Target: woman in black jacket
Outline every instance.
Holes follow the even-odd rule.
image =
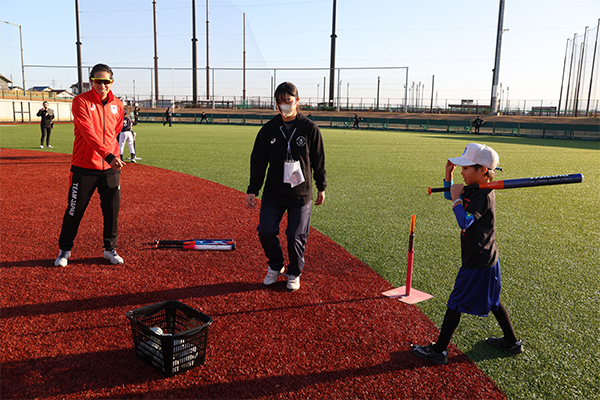
[[[40,148],[43,148],[44,140],[46,137],[46,148],[54,148],[50,144],[50,135],[53,127],[54,111],[48,107],[48,102],[44,101],[41,108],[36,115],[41,118],[40,126],[41,128],[41,143]]]
[[[251,173],[246,202],[248,207],[252,208],[256,207],[256,197],[264,183],[260,212],[260,220],[257,228],[261,244],[268,259],[268,272],[263,284],[272,285],[285,270],[283,253],[278,236],[281,219],[287,210],[288,216],[288,223],[286,232],[289,258],[287,267],[288,289],[297,290],[300,286],[300,278],[305,262],[304,257],[305,247],[309,231],[312,206],[312,175],[318,191],[315,205],[321,205],[325,199],[326,179],[325,162],[322,137],[318,126],[299,112],[299,100],[297,87],[289,82],[284,82],[275,90],[275,97],[279,114],[264,125],[257,135],[251,157]]]

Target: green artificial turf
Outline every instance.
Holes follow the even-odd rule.
[[[483,341],[489,335],[502,335],[494,319],[464,315],[452,341],[501,387],[510,399],[600,398],[600,367],[597,355],[600,333],[600,183],[600,147],[598,141],[590,141],[387,131],[323,130],[328,186],[325,204],[313,209],[312,225],[356,256],[395,286],[405,285],[410,215],[416,214],[416,227],[413,288],[432,294],[434,298],[417,305],[440,328],[456,273],[460,266],[459,231],[449,202],[440,194],[427,195],[427,186],[441,187],[447,158],[461,155],[465,145],[470,142],[486,143],[498,152],[504,172],[498,173],[497,180],[582,172],[584,183],[497,191],[497,240],[502,268],[502,300],[509,310],[518,336],[524,343],[525,353],[515,356],[489,348]],[[175,125],[171,128],[145,122],[137,126],[137,155],[143,159],[141,163],[195,175],[245,192],[248,183],[250,154],[258,126]],[[39,150],[39,125],[5,126],[0,127],[0,147]],[[71,153],[72,124],[57,124],[52,134],[53,152]],[[422,342],[434,341],[436,337],[423,337]],[[463,181],[457,169],[455,181]]]

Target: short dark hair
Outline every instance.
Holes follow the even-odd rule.
[[[298,90],[296,86],[292,83],[290,82],[282,82],[276,89],[274,96],[277,102],[283,101],[287,100],[285,99],[286,95],[290,95],[296,98],[298,98]]]
[[[111,80],[113,77],[113,72],[111,68],[108,65],[104,64],[96,64],[92,69],[90,73],[90,78],[93,78],[96,72],[106,72],[110,73]]]

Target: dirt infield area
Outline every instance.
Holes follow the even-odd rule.
[[[58,251],[57,240],[67,199],[70,155],[22,150],[2,149],[0,153],[1,248],[1,393],[3,399],[152,398],[193,399],[427,399],[504,399],[504,393],[453,345],[449,349],[450,363],[442,367],[412,356],[409,344],[435,340],[439,330],[416,307],[380,295],[392,286],[334,242],[312,229],[306,253],[307,263],[299,292],[287,292],[283,278],[271,288],[261,285],[267,267],[256,233],[258,211],[245,208],[245,194],[199,178],[149,166],[127,164],[122,173],[122,196],[118,250],[126,263],[115,267],[102,258],[102,224],[98,198],[95,194],[84,217],[68,267],[58,269],[52,265]],[[212,317],[205,364],[169,379],[136,357],[126,311],[166,300],[180,301]],[[230,251],[157,250],[150,243],[155,239],[235,238],[238,249]]]

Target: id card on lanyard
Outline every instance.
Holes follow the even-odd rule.
[[[305,179],[299,161],[293,160],[291,153],[291,141],[295,133],[296,129],[293,130],[288,140],[282,127],[280,127],[280,131],[281,131],[288,144],[287,149],[286,160],[284,163],[284,169],[283,182],[290,184],[292,188],[305,182]]]

